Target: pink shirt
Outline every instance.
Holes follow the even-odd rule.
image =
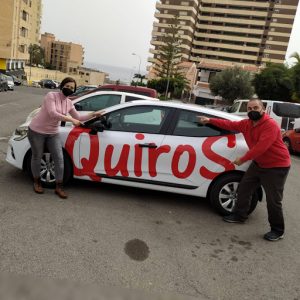
[[[60,123],[64,118],[69,113],[73,118],[78,120],[83,121],[87,120],[91,118],[90,113],[83,116],[78,113],[75,108],[72,102],[69,98],[65,97],[62,92],[49,92],[45,97],[42,105],[40,110],[36,116],[32,120],[29,126],[33,131],[44,134],[55,134],[59,132]]]

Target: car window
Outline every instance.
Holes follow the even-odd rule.
[[[137,95],[138,96],[126,96],[125,98],[125,102],[128,102],[138,100],[142,100],[145,98],[141,98]]]
[[[243,102],[241,103],[240,112],[247,112],[247,106],[248,102]]]
[[[76,109],[83,111],[95,111],[103,109],[120,103],[121,101],[121,95],[112,95],[106,94],[108,95],[96,95],[85,99],[76,103],[75,105]]]
[[[158,134],[162,127],[163,123],[169,112],[169,108],[162,107],[146,106],[133,107],[127,108],[110,113],[107,119],[111,126],[109,130],[119,131],[134,132],[149,133]]]
[[[239,105],[241,103],[237,102],[235,103],[231,106],[231,107],[229,111],[230,113],[234,113],[238,111]]]
[[[217,136],[224,135],[224,131],[220,129],[210,125],[202,125],[198,123],[197,118],[200,114],[199,112],[193,112],[184,110],[180,112],[176,126],[174,130],[173,135],[182,136],[196,137],[200,137]],[[211,116],[206,116],[209,117],[213,117]]]

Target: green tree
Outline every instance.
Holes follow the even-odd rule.
[[[131,85],[136,85],[143,86],[144,84],[143,85],[143,81],[146,77],[147,76],[137,73],[135,74],[134,74],[133,78],[135,78],[139,79],[139,82],[133,81],[132,82],[133,84]]]
[[[282,64],[268,63],[267,64],[266,68],[261,71],[261,73],[256,74],[254,78],[253,82],[257,96],[261,99],[268,99],[282,101],[290,101],[293,91],[293,84],[291,72],[286,65]]]
[[[154,70],[156,71],[157,75],[160,79],[154,82],[158,84],[158,92],[162,93],[164,92],[166,96],[169,92],[173,94],[176,88],[178,89],[183,88],[187,85],[181,84],[183,80],[182,77],[181,70],[179,66],[182,57],[181,50],[181,41],[180,37],[179,32],[181,28],[179,23],[178,16],[174,16],[172,22],[169,26],[166,33],[162,36],[160,40],[163,43],[158,49],[157,63],[154,66]],[[160,90],[164,87],[164,91]]]
[[[251,84],[251,75],[249,72],[245,71],[238,67],[234,67],[232,68],[228,68],[216,74],[213,78],[210,83],[210,89],[213,95],[217,96],[221,96],[228,104],[232,104],[235,99],[251,98],[253,95],[253,88]]]
[[[293,92],[292,99],[295,101],[300,102],[300,57],[299,53],[294,52],[290,57],[296,59],[296,63],[291,68],[291,72],[293,87]]]
[[[45,53],[44,49],[39,46],[40,45],[34,44],[30,44],[28,49],[29,55],[29,60],[30,66],[35,65],[35,66],[42,65],[44,66],[45,62]]]

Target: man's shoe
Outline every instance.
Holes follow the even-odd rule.
[[[269,241],[277,241],[283,238],[284,236],[284,234],[283,233],[279,233],[275,231],[272,231],[271,229],[271,231],[267,233],[264,235],[264,239],[268,240]]]
[[[244,223],[246,219],[239,216],[235,214],[229,214],[231,215],[224,216],[223,219],[225,222],[232,223]]]

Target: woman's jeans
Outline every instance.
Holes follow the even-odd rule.
[[[31,170],[34,178],[40,178],[41,165],[41,161],[44,151],[45,145],[50,153],[54,162],[55,175],[56,181],[62,181],[64,172],[64,163],[63,152],[61,142],[58,134],[44,134],[38,133],[34,131],[29,128],[28,131],[28,137],[31,147],[32,153],[31,166]]]

